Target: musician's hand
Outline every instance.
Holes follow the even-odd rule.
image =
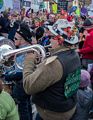
[[[27,52],[26,58],[27,62],[29,59],[29,61],[33,61],[35,64],[39,64],[41,62],[40,55],[35,52],[31,53],[33,52],[29,52],[28,54]]]
[[[26,59],[35,60],[37,56],[37,53],[35,52],[33,53],[27,53],[26,58]]]
[[[6,66],[10,66],[9,67],[14,65],[14,62],[15,56],[10,56],[12,57],[9,57],[7,61],[4,62],[5,67]]]

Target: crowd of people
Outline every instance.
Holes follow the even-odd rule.
[[[12,45],[13,49],[18,49],[39,44],[43,46],[45,49],[46,58],[42,62],[38,60],[42,55],[38,56],[36,52],[31,51],[16,55],[17,56],[12,56],[2,64],[2,62],[0,59],[0,120],[60,120],[88,120],[93,118],[93,18],[87,15],[83,15],[77,16],[74,11],[71,15],[63,9],[59,14],[48,13],[47,10],[41,10],[35,13],[30,9],[25,12],[25,9],[23,8],[20,13],[16,12],[11,13],[9,10],[5,11],[0,14],[0,45],[7,44]],[[36,109],[34,115],[33,109],[34,104]],[[0,46],[0,57],[1,57],[2,50]],[[20,65],[23,69],[19,68]]]

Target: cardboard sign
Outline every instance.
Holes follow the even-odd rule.
[[[74,23],[72,22],[68,22],[68,20],[66,19],[58,19],[54,24],[53,26],[57,25],[59,29],[60,28],[64,28],[71,27],[71,29],[74,25]]]

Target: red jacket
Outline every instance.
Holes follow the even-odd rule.
[[[87,36],[82,49],[80,49],[80,53],[82,54],[82,58],[84,59],[88,59],[93,60],[93,30],[92,28],[89,32],[88,30],[89,34],[88,36]]]

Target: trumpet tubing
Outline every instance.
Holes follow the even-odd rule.
[[[22,48],[13,50],[11,50],[3,54],[3,57],[4,59],[8,57],[22,53],[24,53],[32,51],[40,51],[42,56],[42,61],[46,56],[46,55],[44,47],[38,44],[36,45],[34,45]]]
[[[44,47],[38,44],[30,46],[28,46],[23,48],[17,49],[12,49],[11,46],[4,44],[6,45],[2,45],[0,48],[0,63],[5,65],[6,67],[5,63],[9,61],[9,58],[13,57],[11,56],[16,56],[16,55],[28,52],[33,51],[37,53],[39,55],[41,63],[45,58],[46,57],[46,53]],[[15,62],[18,67],[21,69],[23,69],[19,66],[17,65],[19,64]]]

